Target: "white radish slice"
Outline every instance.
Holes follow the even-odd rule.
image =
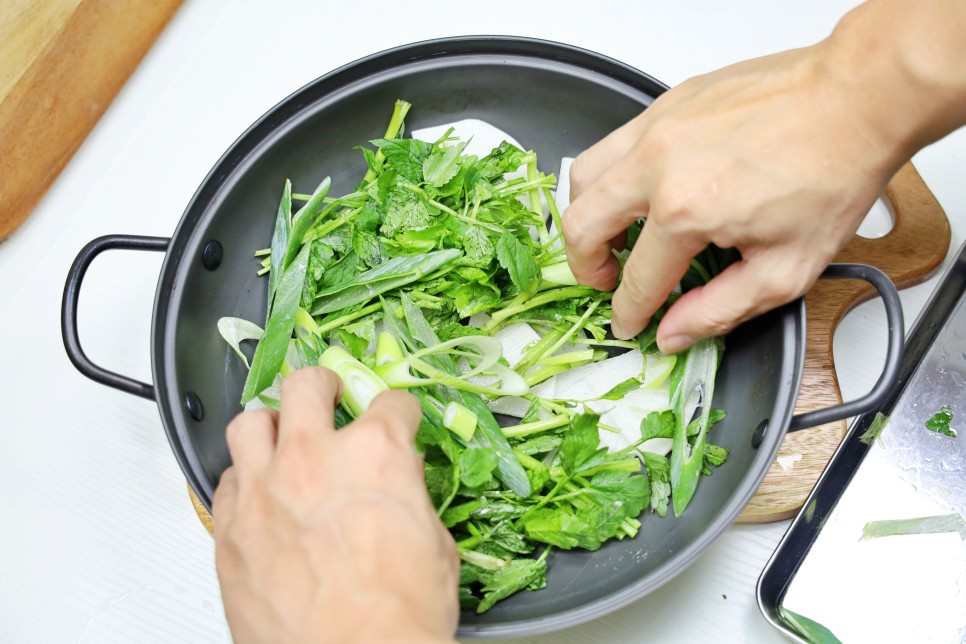
[[[503,355],[512,369],[519,362],[530,345],[540,340],[540,335],[527,323],[519,322],[500,329],[492,336],[500,341],[503,347]]]
[[[638,350],[632,350],[618,356],[572,369],[551,378],[533,388],[530,393],[538,397],[562,400],[589,401],[598,399],[619,384],[633,377],[640,378],[644,368],[644,355]]]
[[[518,418],[522,418],[526,413],[530,405],[530,401],[524,398],[515,396],[504,396],[488,403],[488,408],[495,413],[499,413]]]
[[[584,402],[585,406],[601,414],[601,423],[620,430],[619,434],[602,428],[599,432],[602,445],[613,451],[619,450],[641,439],[640,426],[642,419],[652,412],[670,409],[668,388],[654,389],[641,388],[626,394],[623,398],[615,401],[603,400]],[[656,443],[646,450],[663,449],[663,444]],[[652,439],[641,445],[642,448],[657,439]]]

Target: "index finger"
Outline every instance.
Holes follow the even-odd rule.
[[[656,221],[650,220],[644,226],[640,236],[624,267],[621,282],[612,300],[612,318],[611,331],[618,339],[631,339],[643,330],[652,316],[685,274],[692,258],[706,245],[698,236],[674,234],[662,227]]]
[[[611,252],[613,240],[623,234],[634,221],[647,215],[649,207],[648,186],[640,161],[629,162],[632,155],[627,155],[617,165],[602,176],[572,203],[563,219],[563,231],[570,268],[579,282],[603,290],[614,288],[619,272],[619,267]]]
[[[322,367],[307,367],[296,370],[283,380],[281,388],[278,430],[278,443],[280,447],[285,443],[305,433],[334,432],[334,409],[340,395],[341,381],[335,373]]]

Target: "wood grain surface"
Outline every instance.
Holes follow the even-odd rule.
[[[898,172],[887,187],[885,195],[893,217],[893,226],[888,234],[874,239],[855,236],[834,261],[870,264],[884,271],[900,289],[921,283],[939,267],[949,248],[951,234],[948,220],[941,206],[910,162]],[[806,352],[804,373],[795,411],[799,414],[843,402],[835,371],[832,343],[836,325],[849,310],[876,295],[874,289],[863,281],[818,281],[806,296]],[[775,461],[755,495],[739,517],[738,523],[766,523],[792,517],[798,512],[846,432],[846,421],[842,420],[788,434],[780,447],[779,456],[801,454],[802,458],[786,471]],[[211,517],[189,486],[192,503],[205,527],[211,532],[213,528]]]
[[[122,86],[180,5],[182,0],[40,0],[3,0],[0,4],[0,241],[9,235],[27,217],[119,91]]]

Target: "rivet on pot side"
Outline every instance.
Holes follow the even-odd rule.
[[[223,246],[216,240],[211,240],[205,247],[203,251],[202,260],[204,266],[207,270],[212,271],[216,270],[220,265],[223,259]]]
[[[185,405],[188,412],[193,419],[200,422],[204,417],[204,408],[200,398],[194,391],[187,391],[185,395]]]
[[[761,444],[768,426],[768,419],[766,418],[759,423],[752,436],[751,444],[753,449],[757,449]]]

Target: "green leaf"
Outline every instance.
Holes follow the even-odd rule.
[[[522,499],[530,496],[531,492],[530,480],[513,451],[492,413],[479,395],[468,392],[460,392],[461,397],[464,405],[477,416],[478,422],[477,429],[469,445],[475,447],[490,447],[494,449],[498,460],[497,469],[497,477]]]
[[[323,291],[335,288],[343,284],[349,284],[360,275],[360,263],[359,258],[355,251],[350,248],[349,251],[335,263],[329,265],[322,275],[317,287]]]
[[[467,318],[477,313],[489,310],[497,306],[500,302],[500,296],[488,287],[476,282],[462,284],[453,292],[456,309],[461,318]]]
[[[654,438],[673,438],[674,431],[676,420],[673,410],[653,411],[642,419],[640,428],[642,437],[644,441]]]
[[[363,153],[368,169],[375,174],[380,174],[382,171],[382,164],[377,160],[374,152],[370,149],[364,146],[357,146],[352,149],[361,151]]]
[[[422,163],[430,156],[432,148],[431,144],[414,139],[375,139],[370,142],[377,146],[391,166],[403,177],[413,183],[419,183],[423,181]]]
[[[286,179],[277,213],[275,226],[271,244],[271,251],[268,294],[266,313],[266,321],[271,313],[278,284],[285,269],[285,261],[291,229],[291,208],[292,204],[291,191],[291,181]]]
[[[433,223],[434,215],[427,203],[412,192],[406,191],[398,191],[393,193],[386,208],[386,214],[379,232],[386,237],[394,237],[399,231],[412,230],[422,230],[427,228]]]
[[[257,346],[242,396],[241,405],[245,404],[271,385],[280,369],[293,333],[297,311],[308,264],[309,246],[305,245],[290,267],[286,271],[279,282],[274,305],[263,335]]]
[[[643,476],[635,475],[625,471],[611,470],[605,470],[594,475],[589,482],[588,494],[582,497],[602,506],[613,506],[621,508],[625,517],[637,517],[649,503],[650,498],[649,481]]]
[[[451,146],[437,148],[425,159],[422,165],[423,178],[425,182],[437,188],[442,186],[452,179],[458,172],[461,154],[466,145],[465,141]]]
[[[730,451],[727,448],[709,443],[705,443],[704,450],[704,457],[707,464],[715,466],[719,466],[726,462]]]
[[[878,411],[877,413],[867,429],[859,438],[861,442],[869,446],[877,439],[888,424],[890,420],[890,418]]]
[[[479,335],[486,335],[480,328],[467,324],[451,323],[441,328],[437,333],[440,341],[446,341],[460,337]]]
[[[295,215],[287,242],[287,249],[285,255],[284,267],[287,268],[298,254],[300,248],[305,235],[314,224],[324,206],[324,199],[328,193],[331,184],[330,177],[325,177],[309,199]],[[290,193],[291,188],[290,183],[288,187]],[[289,210],[292,203],[289,201]]]
[[[353,249],[357,255],[368,267],[373,268],[383,263],[388,259],[383,249],[379,239],[375,234],[361,230],[356,230],[353,235],[352,240]]]
[[[641,387],[642,382],[639,378],[631,377],[615,386],[601,397],[601,399],[614,401],[622,399],[626,394],[637,390]]]
[[[366,350],[375,340],[375,319],[372,317],[367,317],[356,323],[353,323],[341,328],[337,332],[338,336],[349,353],[358,360],[362,360]]]
[[[478,487],[492,478],[492,474],[497,465],[496,451],[491,448],[470,447],[460,453],[457,462],[460,474],[460,479],[463,484],[469,487]]]
[[[496,253],[496,249],[486,233],[479,226],[468,226],[462,236],[462,243],[465,254],[461,262],[471,266],[484,268],[490,265]]]
[[[645,469],[650,486],[650,507],[657,515],[662,517],[666,515],[668,503],[671,494],[670,475],[670,466],[666,457],[643,451],[642,455],[644,459]]]
[[[925,423],[925,428],[931,431],[955,438],[957,435],[956,431],[950,427],[953,417],[953,413],[952,408],[948,405],[944,405],[940,410]]]
[[[425,463],[424,468],[426,486],[432,503],[438,509],[447,506],[457,492],[458,480],[456,476],[456,470],[449,464],[444,466]]]
[[[391,259],[363,273],[357,275],[351,280],[323,290],[319,292],[311,313],[317,315],[341,309],[358,303],[365,302],[385,292],[416,281],[459,257],[462,253],[454,248],[419,255],[407,256]]]
[[[527,455],[543,454],[559,447],[562,441],[562,437],[557,435],[547,434],[541,434],[517,445],[515,449],[520,452]]]
[[[511,280],[516,287],[522,292],[528,291],[539,276],[539,269],[530,250],[525,246],[510,231],[504,231],[497,243],[496,248],[497,259],[502,267],[508,271]]]
[[[543,559],[516,559],[511,561],[504,567],[486,576],[486,582],[482,589],[484,596],[477,608],[477,613],[482,613],[489,609],[497,602],[546,578],[547,562]]]
[[[552,508],[545,507],[531,512],[524,520],[523,527],[528,537],[534,540],[556,546],[562,549],[568,550],[579,547],[589,550],[595,550],[600,547],[602,540],[599,535],[600,530],[594,522],[601,520],[607,521],[607,525],[603,527],[606,531],[613,526],[613,520],[608,521],[605,515],[599,515],[598,508],[585,511],[578,515],[566,507]]]
[[[360,212],[355,221],[355,229],[364,231],[370,233],[376,232],[381,225],[386,215],[386,209],[374,200],[369,200]]]
[[[440,517],[442,522],[445,527],[450,528],[461,523],[468,521],[474,512],[482,506],[482,502],[478,500],[471,501],[447,508]]]
[[[779,606],[779,611],[789,626],[801,636],[810,644],[841,644],[841,642],[829,629],[815,621],[789,610],[783,606]]]
[[[560,447],[560,463],[567,474],[575,474],[598,465],[602,463],[607,454],[607,450],[599,447],[599,438],[598,427],[599,415],[585,413],[576,415],[571,421],[569,429],[565,434]]]

